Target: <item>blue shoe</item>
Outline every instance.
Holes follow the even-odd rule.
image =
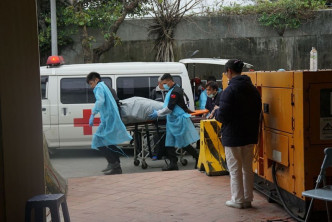
[[[158,160],[158,157],[157,156],[153,156],[152,159],[154,161]]]

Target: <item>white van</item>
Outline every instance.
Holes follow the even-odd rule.
[[[157,86],[158,77],[166,73],[170,73],[173,77],[175,82],[183,88],[189,99],[189,108],[194,111],[194,104],[190,82],[187,71],[184,64],[175,62],[131,62],[127,63],[110,63],[88,64],[63,65],[40,68],[41,77],[43,130],[47,140],[50,149],[65,148],[75,148],[90,147],[93,133],[97,128],[97,126],[89,127],[88,123],[92,108],[94,107],[95,98],[92,90],[86,82],[86,76],[91,72],[97,72],[101,75],[102,81],[116,90],[119,98],[121,100],[135,96],[149,98],[153,89]]]

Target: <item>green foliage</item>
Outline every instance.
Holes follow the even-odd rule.
[[[315,17],[315,11],[325,8],[325,0],[280,0],[274,1],[262,0],[258,0],[256,4],[254,5],[241,6],[237,4],[231,6],[225,7],[221,7],[217,14],[228,15],[246,15],[251,14],[258,15],[258,20],[262,25],[272,27],[282,36],[286,29],[295,29],[299,27],[302,23],[309,21]]]
[[[40,13],[38,16],[40,21],[39,20],[39,24],[43,22],[43,27],[39,27],[39,45],[40,53],[50,55],[51,45],[51,21],[50,17],[51,17],[49,8],[44,8]],[[71,37],[70,36],[75,32],[71,29],[66,29],[60,28],[65,26],[65,21],[63,16],[64,6],[64,5],[59,3],[57,6],[57,24],[58,40],[57,38],[59,50],[60,49],[73,43],[73,41]]]
[[[73,0],[73,4],[69,4],[70,1],[62,1],[56,0],[57,18],[58,42],[59,49],[73,43],[71,36],[82,29],[93,28],[100,31],[102,35],[107,40],[111,37],[115,36],[115,45],[121,44],[121,40],[112,32],[111,27],[119,18],[121,16],[124,9],[124,3],[127,3],[131,1],[113,0]],[[38,14],[39,22],[39,40],[40,52],[42,55],[49,54],[51,46],[51,37],[50,0],[37,0],[40,9]],[[142,0],[141,4],[131,13],[127,16],[141,16],[147,14],[146,7],[142,4],[146,1]],[[86,36],[83,36],[85,42],[91,45],[91,43],[95,41],[95,37],[90,35],[85,31]]]
[[[110,28],[118,19],[122,15],[123,7],[123,1],[113,0],[105,0],[103,1],[87,1],[79,2],[74,6],[72,5],[65,8],[64,12],[65,24],[68,25],[72,25],[77,28],[80,27],[89,27],[96,28],[100,30],[106,41],[112,34]],[[139,7],[130,15],[139,15],[146,14],[143,7]],[[91,40],[95,40],[92,37]]]
[[[324,7],[323,1],[303,0],[281,0],[283,1],[272,2],[274,3],[266,2],[261,2],[262,6],[268,6],[267,9],[261,11],[261,15],[258,20],[262,25],[272,27],[282,36],[286,29],[295,29],[300,27],[301,23],[305,22],[314,18],[315,16],[314,11],[320,8]]]

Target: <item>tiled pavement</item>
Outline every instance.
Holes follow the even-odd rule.
[[[268,221],[292,221],[287,214],[279,205],[267,202],[265,197],[255,191],[254,195],[253,208],[249,209],[235,209],[226,207],[224,203],[229,199],[230,193],[229,176],[223,176],[209,177],[202,173],[196,170],[184,170],[182,171],[160,172],[153,172],[79,178],[73,178],[69,179],[69,186],[67,199],[71,220],[74,222],[120,222],[125,221],[156,222],[160,221],[164,222],[180,222],[184,221],[193,222],[203,222]]]

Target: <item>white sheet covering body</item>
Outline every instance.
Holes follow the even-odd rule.
[[[150,120],[148,116],[150,114],[155,110],[159,110],[163,108],[163,102],[160,102],[142,97],[133,97],[119,101],[121,102],[121,117],[124,124],[141,123]],[[159,119],[164,118],[166,117],[159,117]]]

